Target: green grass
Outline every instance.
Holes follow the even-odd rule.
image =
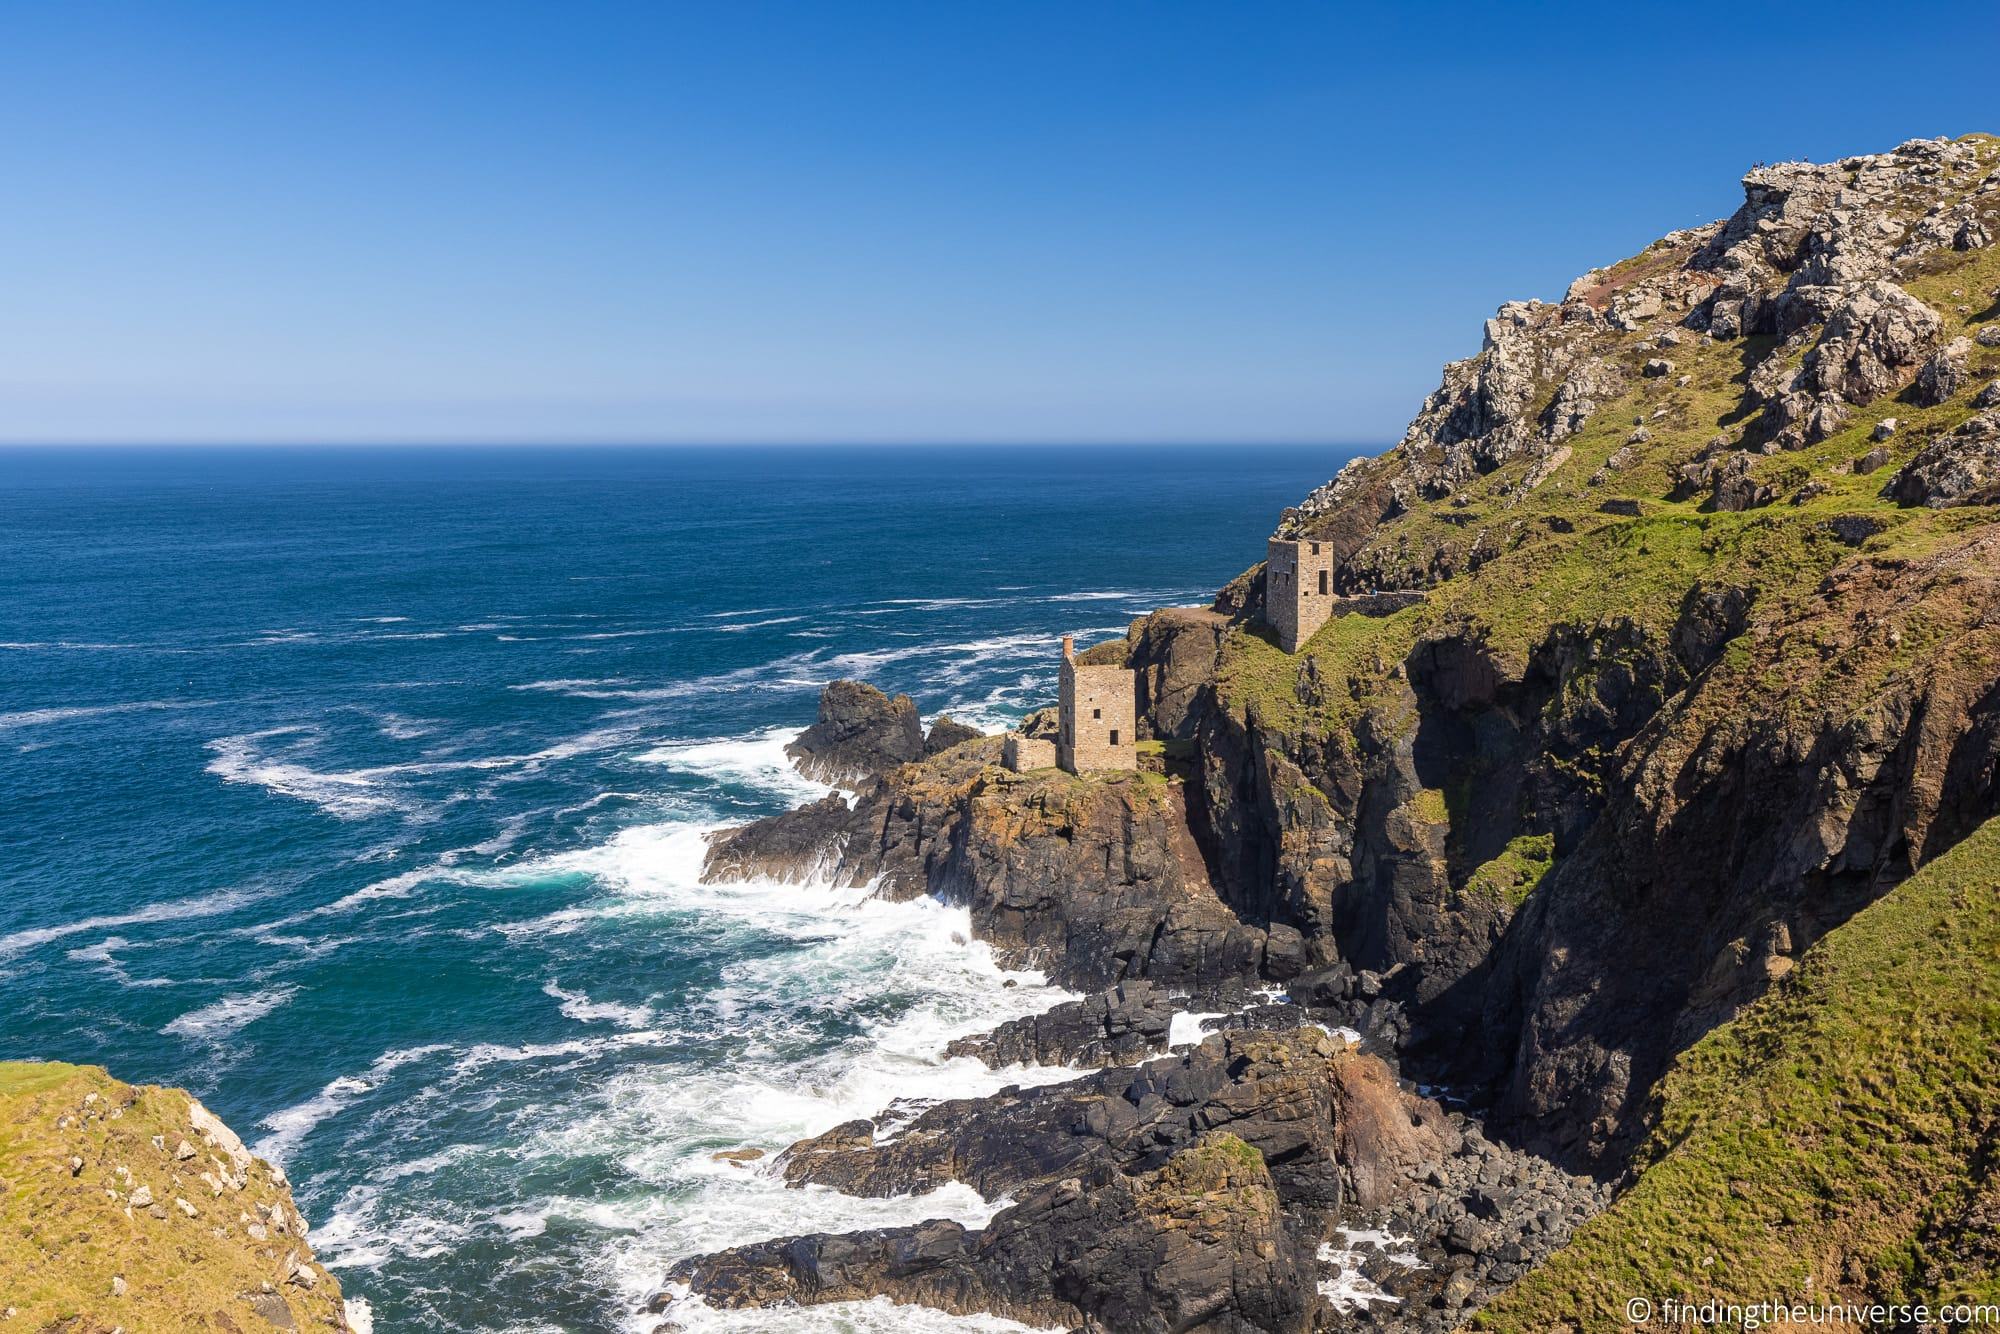
[[[0,1098],[23,1097],[55,1087],[81,1074],[84,1068],[65,1063],[54,1062],[0,1061]]]
[[[1515,837],[1499,855],[1477,867],[1467,878],[1465,890],[1468,894],[1485,895],[1517,908],[1533,892],[1554,865],[1554,837],[1549,834],[1529,834]]]
[[[1632,1296],[1682,1295],[1743,1300],[1814,1294],[1896,1303],[2000,1298],[1991,1234],[1966,1219],[2000,1143],[2000,820],[1995,820],[1819,942],[1771,992],[1683,1054],[1658,1088],[1658,1123],[1636,1161],[1642,1175],[1615,1205],[1480,1316],[1479,1327],[1498,1330],[1623,1329],[1623,1303]],[[1983,1200],[1995,1204],[1994,1183],[1986,1182]]]
[[[301,1329],[338,1327],[341,1307],[337,1286],[321,1270],[311,1291],[286,1281],[286,1253],[309,1255],[294,1233],[257,1241],[248,1234],[243,1215],[257,1221],[259,1205],[293,1211],[290,1194],[261,1161],[245,1169],[243,1189],[214,1190],[201,1174],[221,1172],[201,1132],[190,1122],[190,1099],[178,1090],[122,1084],[97,1067],[15,1061],[0,1063],[0,1306],[16,1308],[11,1328],[101,1330],[250,1330],[271,1328],[248,1300],[268,1283]],[[163,1218],[129,1202],[140,1185],[150,1191]],[[185,1161],[173,1153],[184,1139],[195,1148]],[[197,1213],[188,1217],[176,1201],[187,1200]]]

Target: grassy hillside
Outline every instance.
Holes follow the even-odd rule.
[[[1471,626],[1498,659],[1519,661],[1558,623],[1586,625],[1615,616],[1663,634],[1674,624],[1689,588],[1701,583],[1742,588],[1774,615],[1788,602],[1810,602],[1823,575],[1856,555],[1909,560],[1950,545],[1991,520],[1991,510],[1912,509],[1882,495],[1883,484],[1927,442],[1971,417],[1976,390],[2000,376],[2000,347],[1976,344],[1969,356],[1967,387],[1946,402],[1925,408],[1899,392],[1855,409],[1838,431],[1808,447],[1748,456],[1750,478],[1771,489],[1772,500],[1739,513],[1714,509],[1706,490],[1677,490],[1678,470],[1718,437],[1740,439],[1756,410],[1750,368],[1773,353],[1794,369],[1805,351],[1768,337],[1708,341],[1663,318],[1628,332],[1605,328],[1592,335],[1592,352],[1620,371],[1619,388],[1550,461],[1526,455],[1457,485],[1448,499],[1424,500],[1371,529],[1362,557],[1399,575],[1397,586],[1430,585],[1427,603],[1384,618],[1341,616],[1328,622],[1298,656],[1283,654],[1267,632],[1248,624],[1230,632],[1220,677],[1223,698],[1234,708],[1255,707],[1268,726],[1301,733],[1338,731],[1367,709],[1392,704],[1401,692],[1393,674],[1418,640],[1451,624]],[[1900,277],[1909,292],[1930,305],[1942,321],[1941,342],[2000,323],[2000,244],[1965,250],[1943,249]],[[1604,273],[1606,291],[1684,260],[1692,243],[1670,237]],[[1968,134],[1984,171],[2000,167],[2000,138]],[[1899,426],[1880,446],[1885,460],[1864,470],[1855,464],[1877,446],[1875,429],[1891,417]],[[1671,376],[1647,376],[1644,364],[1662,356],[1673,364]],[[1323,688],[1302,688],[1300,673],[1308,657]],[[1914,225],[1928,200],[1903,205],[1904,221]],[[1384,458],[1391,472],[1408,460],[1406,446]],[[1922,646],[1906,640],[1904,661],[1919,657]],[[1994,194],[1972,194],[1990,214]]]
[[[1637,1161],[1644,1173],[1619,1202],[1478,1318],[1478,1327],[1497,1330],[1626,1329],[1625,1302],[1634,1296],[1751,1300],[1832,1295],[1887,1304],[2000,1299],[2000,1182],[1990,1170],[2000,1146],[2000,821],[1993,821],[1812,948],[1783,984],[1683,1054],[1659,1089],[1659,1122]]]
[[[303,1225],[282,1176],[244,1150],[238,1139],[182,1091],[120,1083],[98,1068],[52,1063],[0,1062],[0,1318],[8,1329],[104,1334],[108,1331],[346,1329],[336,1282],[312,1260]]]

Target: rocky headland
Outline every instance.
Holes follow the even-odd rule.
[[[706,876],[818,880],[959,904],[1003,961],[1044,971],[1086,998],[958,1044],[952,1054],[1079,1067],[1075,1080],[857,1121],[795,1146],[770,1167],[789,1183],[892,1196],[956,1180],[1013,1202],[981,1230],[942,1221],[879,1232],[782,1238],[684,1262],[656,1304],[669,1322],[684,1291],[722,1307],[877,1296],[1070,1328],[1168,1331],[1627,1327],[1614,1297],[1687,1292],[1761,1300],[1780,1292],[1897,1303],[2000,1290],[1988,1165],[2000,1140],[2000,1017],[1992,942],[2000,907],[2000,306],[2000,139],[1978,136],[1751,171],[1738,212],[1578,278],[1561,301],[1506,304],[1387,454],[1357,461],[1277,519],[1278,533],[1330,546],[1337,613],[1293,655],[1266,628],[1261,565],[1199,609],[1160,610],[1082,658],[1137,673],[1141,766],[1120,774],[1005,769],[999,739],[923,732],[913,702],[842,682],[793,752],[803,770],[851,792],[716,837]],[[1912,1172],[1885,1197],[1862,1177]]]
[[[181,1090],[121,1083],[97,1068],[56,1063],[0,1062],[0,1300],[0,1329],[56,1334],[113,1334],[117,1331],[344,1331],[353,1328],[336,1280],[315,1261],[305,1225],[282,1171],[250,1153],[230,1128]]]

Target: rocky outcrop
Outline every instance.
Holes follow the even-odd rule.
[[[1920,368],[1912,389],[1911,399],[1921,406],[1933,407],[1943,404],[1958,394],[1968,381],[1970,360],[1973,350],[1971,339],[1960,337],[1954,339],[1929,357]]]
[[[1922,448],[1889,482],[1884,493],[1903,504],[1942,508],[1964,505],[2000,503],[2000,411],[1988,411],[1968,420]]]
[[[1133,977],[1191,985],[1257,976],[1263,968],[1268,933],[1242,920],[1218,894],[1189,823],[1182,788],[1145,773],[1077,776],[1053,770],[1016,775],[999,766],[999,738],[982,738],[894,772],[858,795],[850,811],[833,799],[717,836],[703,871],[709,881],[759,875],[795,880],[817,877],[903,899],[929,893],[970,908],[975,929],[1011,964],[1042,968],[1069,986],[1102,987]]]
[[[869,684],[842,679],[825,686],[820,697],[818,719],[785,749],[803,775],[831,785],[854,788],[897,766],[920,759],[926,754],[926,740],[916,705],[907,694],[891,698]]]
[[[1215,1035],[1182,1055],[1138,1067],[1107,1070],[1064,1084],[1004,1091],[992,1098],[941,1102],[906,1123],[855,1121],[788,1149],[781,1166],[791,1185],[819,1184],[864,1197],[902,1195],[961,1180],[992,1198],[1100,1162],[1127,1172],[1145,1170],[1215,1129],[1226,1129],[1263,1153],[1284,1202],[1334,1210],[1351,1201],[1368,1208],[1385,1202],[1405,1177],[1445,1151],[1452,1133],[1436,1105],[1403,1094],[1382,1062],[1316,1027],[1284,1032],[1234,1032]]]
[[[985,735],[980,729],[954,720],[947,715],[941,715],[933,722],[924,742],[922,754],[926,757],[938,754],[964,742],[976,740]]]
[[[1137,979],[1011,1022],[991,1032],[956,1040],[946,1048],[946,1057],[973,1056],[996,1068],[1030,1064],[1058,1066],[1107,1066],[1133,1063],[1166,1049],[1174,1016],[1183,1008],[1167,990]]]
[[[1103,1165],[1031,1190],[979,1233],[942,1220],[902,1229],[835,1236],[825,1234],[742,1247],[685,1264],[671,1276],[714,1304],[733,1307],[815,1303],[879,1295],[958,1312],[995,1312],[1030,1324],[1153,1332],[1308,1331],[1320,1304],[1312,1279],[1313,1253],[1285,1223],[1274,1185],[1261,1156],[1227,1132],[1211,1132],[1153,1170],[1130,1176]],[[671,1310],[672,1296],[662,1296],[654,1309]]]
[[[0,1061],[0,1278],[0,1321],[27,1330],[102,1331],[125,1329],[346,1330],[349,1326],[338,1283],[315,1261],[305,1225],[281,1170],[251,1155],[234,1133],[200,1103],[177,1089],[123,1084],[96,1067]]]
[[[1486,1025],[1508,1125],[1529,1142],[1571,1162],[1614,1164],[1644,1128],[1644,1097],[1673,1054],[1763,992],[1801,950],[2000,809],[2000,529],[1988,528],[1920,558],[1860,558],[1843,564],[1801,604],[1753,622],[1749,652],[1721,659],[1657,712],[1612,777],[1610,800],[1530,899],[1499,950],[1494,983],[1485,990]]]
[[[820,880],[837,873],[841,854],[856,823],[846,798],[832,793],[818,801],[743,827],[720,831],[711,838],[705,861],[704,879],[723,881],[771,880],[794,883]]]

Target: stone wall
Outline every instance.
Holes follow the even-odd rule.
[[[1066,636],[1060,673],[1058,764],[1074,774],[1094,770],[1130,770],[1136,768],[1136,675],[1124,666],[1078,665],[1071,642]]]
[[[1335,600],[1332,590],[1333,551],[1331,545],[1320,540],[1271,538],[1268,543],[1265,588],[1266,619],[1277,632],[1281,648],[1293,654],[1330,618]]]
[[[1048,740],[1024,736],[1018,733],[1009,733],[1003,741],[1003,764],[1010,770],[1017,773],[1057,767],[1057,752],[1055,743]]]

